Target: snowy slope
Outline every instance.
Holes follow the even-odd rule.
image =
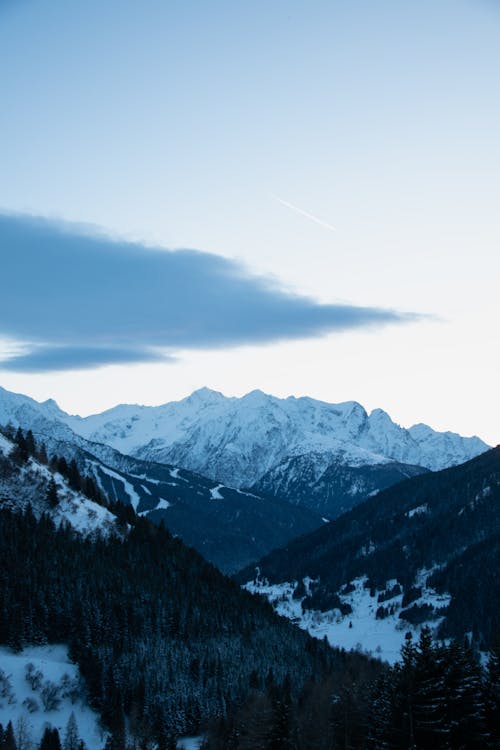
[[[30,457],[26,464],[9,466],[0,473],[0,505],[25,510],[29,504],[36,515],[49,511],[56,524],[65,521],[82,534],[90,534],[96,532],[105,534],[116,529],[116,517],[105,508],[94,502],[84,495],[71,489],[64,478],[57,472],[53,473],[44,465]],[[56,508],[48,508],[46,498],[49,481],[54,476],[58,493],[58,503]],[[13,448],[13,443],[0,434],[0,456],[8,458]]]
[[[497,573],[500,554],[500,446],[458,466],[418,476],[384,490],[321,528],[292,542],[238,573],[235,577],[239,583],[274,600],[279,611],[319,637],[326,635],[333,644],[353,649],[359,641],[362,649],[381,654],[389,661],[396,657],[405,632],[426,622],[439,629],[439,637],[462,638],[471,632],[480,649],[494,640],[500,600],[500,585]]]
[[[276,498],[266,498],[229,487],[193,473],[166,465],[147,462],[122,454],[107,446],[89,442],[75,435],[75,441],[55,440],[48,434],[35,432],[37,444],[45,443],[48,455],[64,456],[68,462],[74,459],[82,475],[93,477],[102,493],[111,500],[132,506],[136,512],[154,523],[164,523],[171,532],[178,536],[226,573],[233,573],[275,548],[323,524],[321,517],[304,508],[296,507]],[[24,509],[30,504],[37,514],[49,510],[56,523],[64,519],[84,534],[100,529],[104,533],[115,528],[118,522],[106,509],[71,489],[58,473],[54,474],[58,487],[59,503],[55,509],[48,508],[46,500],[48,483],[52,475],[47,467],[31,459],[25,465],[8,460],[2,465],[2,456],[10,453],[14,445],[0,433],[0,502]]]
[[[17,654],[6,647],[0,647],[0,681],[4,695],[0,698],[0,723],[5,727],[11,720],[17,739],[23,731],[25,748],[31,746],[30,742],[40,743],[46,725],[58,729],[61,741],[64,742],[67,725],[72,711],[76,720],[78,736],[85,742],[87,749],[98,750],[105,744],[106,736],[99,727],[97,714],[88,707],[85,698],[85,694],[77,666],[69,661],[67,647],[63,645],[29,646]],[[33,673],[38,673],[38,682],[34,680],[35,690],[26,679],[26,667],[33,664]],[[51,690],[55,700],[52,709],[49,700]]]
[[[292,583],[271,584],[258,579],[245,585],[246,589],[267,598],[279,614],[289,619],[318,639],[326,638],[331,645],[348,650],[358,650],[380,658],[392,664],[398,661],[407,632],[414,632],[416,639],[421,629],[425,625],[436,631],[443,618],[436,618],[415,626],[398,618],[402,608],[403,591],[385,603],[391,606],[391,613],[383,618],[377,618],[376,613],[379,606],[376,595],[371,596],[369,587],[365,587],[366,577],[360,577],[352,582],[353,591],[340,596],[342,603],[350,606],[352,611],[344,616],[337,608],[324,612],[309,610],[302,611],[301,603],[305,597],[294,599],[293,594],[297,586],[296,582]],[[423,585],[422,595],[415,601],[419,605],[428,604],[433,606],[435,611],[447,607],[450,601],[450,595],[440,595],[423,584],[430,571],[421,571],[417,577],[416,584]],[[386,589],[390,589],[397,584],[397,580],[387,581]],[[306,592],[310,580],[305,579]]]

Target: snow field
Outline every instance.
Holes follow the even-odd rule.
[[[395,612],[382,619],[376,619],[376,612],[380,604],[377,600],[377,596],[370,596],[370,590],[365,587],[366,577],[360,577],[352,582],[355,588],[350,594],[340,595],[341,601],[352,606],[352,613],[343,616],[338,609],[322,612],[314,610],[302,611],[301,603],[303,599],[297,600],[292,598],[297,584],[289,582],[271,585],[259,580],[245,584],[244,588],[253,593],[264,595],[273,605],[279,615],[286,617],[316,638],[321,639],[326,637],[331,646],[364,652],[393,664],[399,659],[401,649],[405,641],[405,634],[410,630],[417,638],[422,626],[427,625],[434,630],[441,623],[441,618],[415,626],[399,618],[403,593],[383,603],[383,606],[395,605]],[[450,601],[449,595],[441,595],[423,586],[422,595],[415,603],[432,605],[436,609],[446,607]],[[431,571],[420,571],[415,585],[422,586]],[[307,591],[312,580],[305,578],[304,583]],[[387,581],[387,588],[394,586],[396,581]]]
[[[81,687],[78,667],[69,661],[66,645],[29,646],[19,653],[15,653],[6,647],[0,647],[0,668],[8,680],[2,684],[9,686],[0,691],[0,722],[5,727],[10,720],[16,732],[23,723],[32,741],[39,743],[46,726],[57,727],[63,743],[69,716],[74,712],[80,738],[84,740],[88,750],[99,750],[105,745],[106,735],[99,726],[97,714],[86,704],[84,693]],[[43,691],[48,682],[59,687],[59,706],[47,710],[44,706]],[[39,687],[34,690],[26,679],[26,667],[29,663],[33,665],[34,672],[42,672]],[[64,695],[71,691],[72,697]]]

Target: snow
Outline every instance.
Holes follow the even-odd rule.
[[[211,499],[216,500],[220,500],[224,499],[223,496],[220,492],[220,490],[224,488],[224,485],[220,484],[214,488],[210,489],[210,495]]]
[[[123,483],[125,491],[128,495],[130,499],[131,504],[137,513],[137,508],[140,502],[140,497],[131,484],[120,474],[105,466],[101,464],[99,466],[102,472],[115,479]]]
[[[9,678],[12,689],[12,699],[0,698],[0,722],[5,727],[10,719],[15,730],[21,716],[26,721],[32,738],[36,743],[40,742],[42,735],[47,724],[57,728],[63,742],[68,720],[73,710],[77,722],[79,735],[84,741],[89,750],[100,750],[105,744],[106,736],[99,727],[97,714],[89,708],[80,695],[73,704],[69,696],[62,698],[59,708],[45,711],[41,697],[41,688],[33,690],[25,678],[26,665],[32,663],[36,669],[43,673],[42,687],[46,679],[59,685],[65,674],[74,684],[79,678],[79,671],[77,666],[69,661],[66,645],[30,646],[16,654],[6,647],[0,647],[0,667]],[[27,698],[36,701],[38,709],[30,713],[24,702]]]
[[[130,473],[130,476],[137,479],[147,480],[148,482],[153,484],[158,485],[160,484],[160,480],[152,478],[144,474],[139,475]]]
[[[62,475],[57,472],[51,472],[47,466],[40,463],[31,457],[25,465],[20,468],[23,492],[19,492],[19,484],[16,488],[15,498],[20,508],[29,502],[36,513],[40,513],[40,478],[44,481],[46,486],[50,480],[54,478],[57,488],[59,501],[57,507],[51,511],[56,523],[66,521],[77,531],[83,534],[90,534],[96,532],[106,534],[112,529],[116,528],[116,517],[107,509],[91,500],[81,493],[70,488]],[[2,491],[11,494],[12,488],[4,484]],[[47,492],[42,483],[42,493]],[[41,510],[47,510],[44,506]]]
[[[67,497],[60,500],[55,516],[60,516],[70,523],[75,530],[83,534],[87,534],[96,531],[106,534],[111,528],[115,528],[116,524],[116,517],[105,508],[82,495],[78,495],[75,497]]]
[[[144,492],[149,495],[151,495],[152,494],[150,490],[144,485],[141,484],[141,487]]]
[[[423,504],[413,509],[409,510],[406,514],[408,518],[411,518],[415,516],[415,515],[419,515],[424,514],[428,512],[428,508],[427,504]]]
[[[262,499],[261,496],[245,491],[242,490],[238,488],[231,488],[239,494],[246,496],[255,498],[260,499]]]
[[[48,482],[53,477],[57,485],[59,500],[58,506],[53,513],[55,520],[65,520],[77,531],[83,534],[87,534],[97,531],[106,534],[110,529],[115,527],[116,517],[108,510],[84,495],[69,488],[63,476],[57,472],[53,473],[45,466],[30,458],[28,468],[43,476]]]
[[[200,747],[203,741],[203,736],[199,736],[195,737],[187,737],[181,738],[177,740],[177,748],[180,750],[199,750]]]
[[[0,451],[1,451],[3,455],[8,455],[12,449],[13,447],[13,443],[6,438],[0,433]]]
[[[156,506],[147,510],[141,512],[137,515],[143,516],[147,516],[147,515],[155,510],[166,509],[170,507],[171,507],[171,503],[167,500],[162,498],[160,498]]]
[[[286,617],[316,638],[322,639],[326,636],[331,645],[348,650],[355,650],[367,653],[393,664],[399,659],[401,649],[405,641],[405,634],[409,631],[418,634],[423,626],[427,625],[435,631],[442,618],[415,626],[399,618],[403,593],[381,604],[383,606],[394,605],[396,611],[382,619],[376,619],[376,612],[379,606],[376,595],[371,598],[369,588],[365,588],[366,577],[360,577],[352,582],[355,588],[350,594],[340,595],[341,601],[352,606],[352,613],[343,616],[338,609],[322,612],[311,610],[302,611],[301,600],[294,600],[292,596],[297,584],[288,582],[270,585],[267,581],[257,580],[244,585],[247,590],[264,596],[272,603],[278,614]],[[438,609],[448,606],[451,596],[438,594],[433,590],[425,587],[425,580],[432,571],[423,569],[417,576],[415,584],[423,587],[422,596],[415,603],[420,604],[427,603]],[[303,579],[307,591],[312,579]],[[387,589],[395,585],[396,581],[387,581]]]
[[[0,423],[12,422],[59,439],[77,440],[75,435],[108,445],[124,453],[193,470],[231,487],[250,487],[269,471],[275,470],[291,458],[308,457],[312,468],[317,467],[317,473],[333,462],[355,467],[388,463],[394,461],[422,466],[434,470],[461,463],[486,450],[488,446],[477,438],[464,438],[451,432],[439,433],[422,424],[406,429],[394,423],[386,412],[378,408],[369,413],[355,401],[332,404],[306,397],[281,399],[256,390],[241,398],[227,398],[217,392],[205,388],[180,401],[154,407],[119,405],[105,412],[84,418],[67,414],[51,401],[40,404],[27,397],[0,389]],[[179,478],[177,468],[170,471],[173,479]]]
[[[359,552],[359,556],[364,557],[368,556],[372,554],[376,551],[376,547],[374,543],[370,540],[368,544],[361,547],[361,548]]]
[[[331,404],[305,397],[280,399],[256,390],[241,398],[229,398],[208,389],[201,389],[185,399],[155,407],[119,406],[107,412],[82,419],[66,417],[64,422],[83,437],[108,444],[121,451],[143,458],[173,464],[194,470],[223,482],[226,486],[249,487],[267,472],[281,464],[289,457],[313,454],[339,460],[345,465],[358,466],[379,464],[396,461],[437,469],[464,461],[488,448],[477,438],[464,438],[451,433],[438,433],[425,426],[417,426],[407,429],[395,424],[384,410],[376,409],[369,415],[361,405],[354,401],[337,404]],[[172,469],[172,477],[176,478],[177,469]]]

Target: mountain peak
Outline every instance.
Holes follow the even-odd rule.
[[[215,402],[219,401],[225,398],[221,392],[211,389],[205,386],[195,390],[188,396],[186,400],[192,401]]]
[[[59,414],[63,413],[61,409],[57,403],[53,398],[50,398],[41,403],[41,405],[51,412]]]
[[[371,411],[370,415],[370,420],[374,420],[382,422],[388,422],[393,423],[393,421],[389,415],[386,411],[380,408],[376,408]]]
[[[264,403],[268,401],[272,398],[269,394],[264,393],[261,389],[254,389],[243,396],[241,400],[245,402],[249,402],[253,404],[258,403]]]

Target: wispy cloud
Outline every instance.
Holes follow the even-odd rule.
[[[335,226],[325,221],[313,214],[277,196],[273,195],[272,197],[284,206],[288,208],[319,225],[331,231],[337,231]]]
[[[1,367],[14,371],[33,372],[101,366],[115,363],[171,361],[179,349],[229,347],[245,344],[311,337],[335,331],[411,321],[417,316],[379,308],[317,303],[312,299],[283,291],[264,278],[252,276],[239,264],[215,255],[192,250],[169,251],[117,240],[65,225],[59,225],[30,217],[0,215],[0,238],[2,291],[0,295],[0,335],[23,345],[24,350],[2,361]]]

